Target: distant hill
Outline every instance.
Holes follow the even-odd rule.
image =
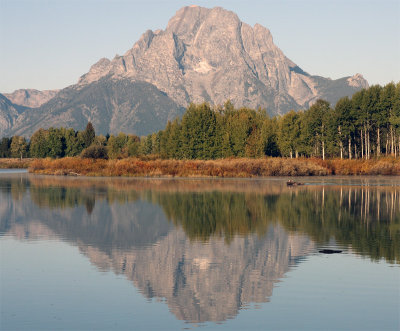
[[[14,104],[32,108],[38,107],[45,103],[55,96],[60,90],[47,90],[41,91],[34,89],[20,89],[10,93],[5,93],[4,96],[8,98]]]
[[[132,132],[138,135],[144,135],[164,128],[167,120],[171,120],[183,114],[184,108],[180,107],[164,93],[151,84],[139,81],[135,82],[124,79],[115,80],[105,77],[98,81],[82,86],[73,86],[62,90],[50,101],[33,111],[27,111],[20,115],[18,123],[13,127],[12,133],[22,135],[30,135],[39,128],[44,128],[61,126],[84,130],[88,120],[92,122],[98,133]]]
[[[191,102],[197,103],[207,101],[213,104],[222,104],[229,99],[238,107],[245,106],[254,108],[263,107],[270,115],[283,114],[292,109],[298,110],[307,107],[318,99],[323,98],[334,104],[341,97],[351,95],[362,88],[368,87],[368,83],[360,74],[335,80],[308,74],[288,58],[274,43],[270,31],[257,23],[254,27],[240,21],[236,14],[218,7],[211,9],[195,6],[181,8],[170,20],[165,30],[146,31],[133,47],[122,56],[117,56],[112,60],[102,59],[92,66],[89,71],[80,78],[77,84],[63,89],[50,99],[34,111],[29,110],[18,115],[15,124],[7,125],[0,123],[0,135],[24,134],[29,135],[39,127],[58,126],[71,126],[77,129],[83,129],[88,120],[92,121],[98,133],[117,133],[121,131],[143,135],[156,131],[165,126],[167,120],[182,114],[182,110]],[[22,103],[23,97],[17,98],[14,92],[13,101]],[[2,107],[4,114],[9,111]],[[44,95],[38,99],[44,101]]]

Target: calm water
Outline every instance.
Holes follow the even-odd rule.
[[[1,330],[34,330],[55,329],[106,330],[202,329],[275,330],[339,330],[399,330],[400,322],[400,178],[302,178],[306,185],[292,188],[286,187],[286,179],[240,180],[197,180],[96,178],[90,179],[36,176],[23,173],[4,173],[0,174]],[[322,249],[338,250],[342,253],[323,254]]]

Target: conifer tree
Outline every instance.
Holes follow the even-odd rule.
[[[93,126],[91,122],[88,122],[86,127],[84,131],[82,132],[82,136],[84,144],[84,148],[86,148],[90,146],[93,142],[95,138],[95,131]]]
[[[10,157],[11,153],[10,151],[11,139],[7,137],[3,137],[0,142],[0,156],[1,158],[5,158]]]

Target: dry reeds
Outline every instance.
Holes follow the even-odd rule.
[[[0,158],[0,169],[9,169],[16,168],[20,169],[24,168],[28,168],[34,159],[28,158],[22,159],[22,160],[19,158]]]
[[[114,176],[132,176],[159,177],[163,176],[172,177],[252,177],[279,176],[292,176],[325,175],[330,173],[321,166],[309,160],[305,159],[300,160],[279,158],[247,159],[230,159],[210,160],[206,161],[202,160],[143,160],[135,158],[130,158],[118,160],[99,160],[75,158],[65,158],[56,160],[46,159],[38,159],[33,161],[29,169],[34,173],[60,175]]]
[[[313,159],[313,163],[314,162],[329,170],[330,173],[334,175],[400,175],[400,160],[395,158],[389,157],[374,159],[367,160],[361,159],[354,160],[342,159],[334,159],[322,161],[321,159]]]
[[[384,158],[375,160],[342,160],[338,159],[324,160],[313,158],[309,159],[265,158],[256,159],[242,158],[236,158],[212,160],[174,160],[152,159],[145,160],[136,158],[128,158],[119,160],[85,159],[77,157],[67,157],[59,159],[38,159],[31,161],[29,170],[34,173],[58,175],[114,176],[159,177],[234,177],[238,178],[253,177],[284,176],[313,176],[336,175],[400,175],[400,160],[393,158]]]

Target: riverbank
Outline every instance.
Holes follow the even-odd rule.
[[[313,176],[336,175],[400,175],[400,159],[384,158],[377,160],[346,160],[334,159],[330,160],[310,159],[265,158],[255,159],[244,158],[236,159],[202,160],[144,160],[136,158],[129,158],[118,160],[101,160],[74,158],[67,157],[60,159],[35,159],[30,164],[29,171],[32,173],[53,175],[116,176],[157,177],[235,177],[239,178],[250,177],[285,176]]]
[[[21,160],[20,158],[0,158],[0,169],[25,169],[29,168],[29,167],[34,160],[33,158],[25,158]]]

